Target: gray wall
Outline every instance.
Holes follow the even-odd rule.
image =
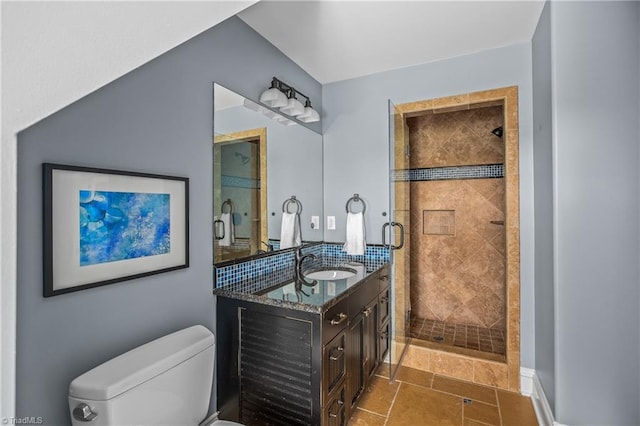
[[[381,228],[387,217],[382,216],[382,212],[389,212],[389,172],[388,115],[387,102],[389,98],[397,104],[514,85],[519,86],[520,140],[521,274],[521,361],[523,366],[534,368],[533,272],[534,268],[533,159],[531,68],[531,43],[523,43],[502,48],[329,84],[323,86],[324,114],[323,119],[325,172],[324,173],[325,215],[336,215],[336,231],[325,230],[325,242],[344,242],[346,217],[345,202],[356,192],[367,202],[366,222],[367,242],[381,243]]]
[[[598,424],[617,425],[640,424],[639,401],[640,354],[639,350],[640,304],[638,263],[639,257],[639,104],[639,47],[638,2],[551,2],[551,34],[552,46],[555,179],[555,200],[554,207],[556,232],[555,263],[557,270],[556,295],[556,419],[563,424]]]
[[[69,424],[67,401],[68,385],[74,377],[116,355],[162,335],[193,324],[202,324],[213,329],[215,309],[212,293],[212,82],[216,81],[247,97],[256,99],[274,75],[296,86],[312,97],[314,105],[321,109],[321,85],[237,18],[232,18],[191,40],[20,133],[18,139],[18,177],[17,416],[43,416],[47,425]],[[41,162],[51,162],[184,176],[190,177],[190,240],[191,266],[187,269],[45,299],[42,295],[42,187]]]
[[[550,4],[546,2],[532,40],[533,125],[535,225],[535,370],[553,411],[555,397],[554,318],[553,209],[553,166],[552,149],[551,62]]]

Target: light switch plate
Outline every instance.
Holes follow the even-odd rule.
[[[330,230],[334,230],[336,229],[335,216],[327,216],[327,229]]]
[[[311,228],[314,229],[319,229],[319,216],[311,216]]]

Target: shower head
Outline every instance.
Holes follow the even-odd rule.
[[[502,138],[503,134],[503,127],[501,126],[492,130],[491,133],[500,138]]]

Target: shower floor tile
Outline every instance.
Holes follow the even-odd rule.
[[[445,345],[501,355],[505,355],[505,335],[504,330],[491,328],[487,328],[470,325],[449,323],[435,320],[421,318],[412,316],[410,333],[412,338]]]

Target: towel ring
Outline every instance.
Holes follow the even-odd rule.
[[[300,214],[302,211],[302,206],[301,202],[297,199],[295,195],[289,199],[285,200],[282,206],[282,210],[283,212],[292,213],[290,212],[289,211],[289,207],[291,204],[295,204],[298,210],[294,213]]]
[[[222,203],[221,210],[222,213],[225,213],[224,209],[226,204],[229,208],[229,213],[233,213],[233,204],[230,198],[228,199]]]
[[[355,193],[353,197],[349,198],[347,202],[346,203],[346,212],[349,213],[356,213],[352,211],[351,212],[350,205],[353,202],[358,202],[362,203],[363,207],[362,212],[364,214],[366,210],[366,203],[359,196],[359,194]]]

